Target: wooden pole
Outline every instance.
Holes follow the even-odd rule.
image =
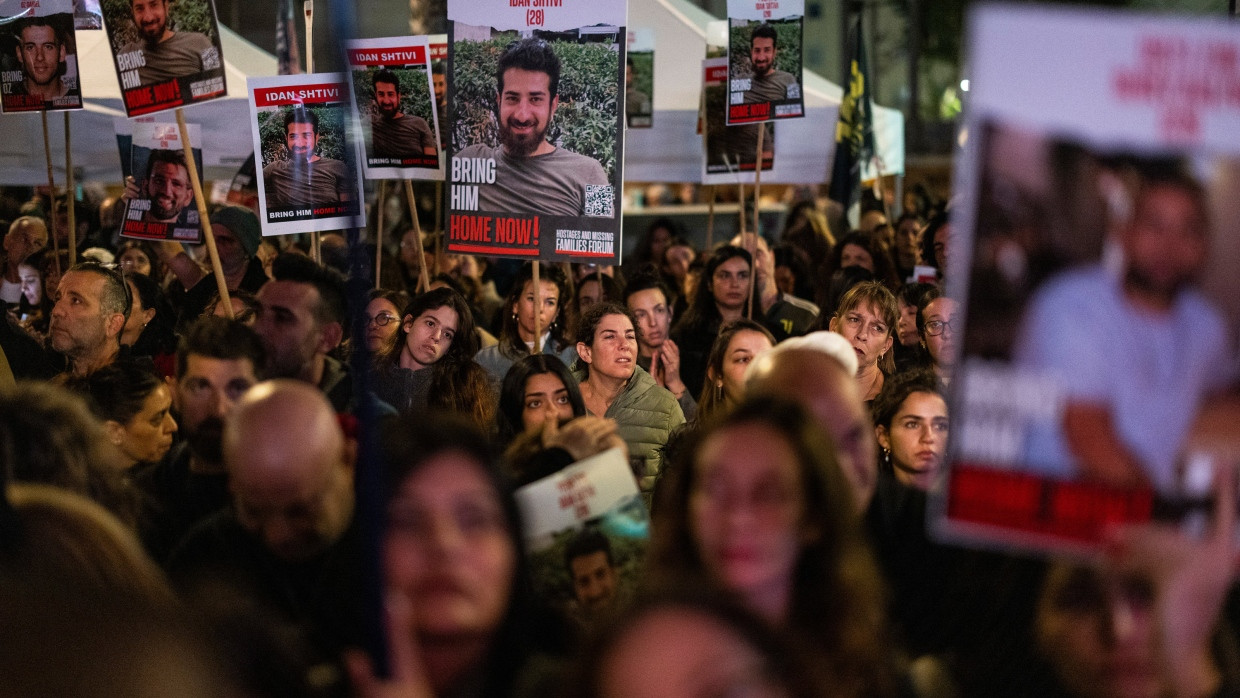
[[[757,237],[760,233],[760,216],[759,203],[760,197],[761,175],[763,160],[764,139],[767,125],[763,122],[759,127],[756,151],[755,182],[753,193],[753,203],[754,207],[752,232],[754,236],[748,287],[748,302],[747,317],[752,320],[753,314],[754,300],[756,281],[756,263]],[[743,207],[744,201],[742,197],[741,205],[743,218]]]
[[[533,298],[534,306],[533,310],[534,326],[534,340],[532,354],[536,355],[541,353],[541,337],[542,331],[541,324],[540,273],[540,261],[536,258],[532,264],[532,278]]]
[[[707,229],[706,250],[709,252],[713,247],[713,237],[715,217],[715,207],[717,194],[715,185],[708,185],[709,195]]]
[[[374,278],[376,290],[381,288],[381,262],[383,254],[384,220],[384,215],[386,191],[386,180],[380,179],[378,183],[376,214],[377,221],[376,226],[376,252]]]
[[[412,219],[420,263],[420,268],[418,292],[423,294],[429,287],[429,278],[423,246],[423,239],[411,180],[405,178],[404,187]]]
[[[304,0],[306,51],[306,73],[310,74],[314,73],[313,34],[313,14],[314,4],[313,0]],[[321,233],[315,229],[311,234],[311,257],[317,263],[322,264],[321,249]]]
[[[443,206],[442,202],[443,194],[443,182],[438,180],[435,183],[435,215],[436,247],[435,270],[437,275],[441,270],[440,266],[443,253],[444,239],[446,235],[443,225]]]
[[[51,156],[47,112],[41,112],[43,136],[49,191],[49,203],[51,208],[49,218],[51,225],[51,235],[56,267],[58,275],[64,273],[60,267],[59,240],[56,230],[55,201],[55,190],[53,166]]]
[[[745,198],[745,187],[743,182],[738,182],[738,202],[739,234],[743,235],[746,232],[744,204]]]
[[[184,155],[199,214],[203,234],[221,302],[226,309],[226,316],[230,319],[234,319],[234,313],[211,224],[206,200],[199,177],[182,108],[176,108],[176,118]]]
[[[67,196],[68,241],[70,266],[76,264],[77,229],[75,199],[75,181],[72,157],[70,120],[70,112],[64,111],[66,170],[68,195]]]

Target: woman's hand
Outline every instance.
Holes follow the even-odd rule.
[[[347,650],[344,657],[355,695],[361,698],[433,698],[434,694],[429,683],[413,633],[413,605],[404,593],[389,589],[385,602],[385,626],[390,663],[390,678],[382,679],[375,676],[373,664],[365,652],[357,649]]]

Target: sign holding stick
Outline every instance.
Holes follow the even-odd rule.
[[[757,259],[756,255],[757,247],[757,238],[760,234],[760,200],[761,170],[757,169],[755,173],[753,196],[753,223],[752,232],[754,236],[751,263],[751,272],[749,276],[748,291],[748,308],[747,315],[748,319],[752,319],[753,315],[754,298],[757,272],[756,267]],[[757,153],[756,157],[760,157],[763,147],[765,128],[761,128],[758,134]],[[743,196],[740,204],[743,218],[744,210],[744,201]]]
[[[542,330],[541,326],[540,261],[535,259],[532,265],[532,287],[534,296],[533,298],[534,342],[532,350],[532,354],[536,355],[541,353],[541,340]]]
[[[353,99],[353,113],[363,135],[363,164],[367,179],[395,179],[442,180],[444,175],[440,150],[439,125],[433,95],[427,36],[354,40],[348,43],[347,55]]]
[[[423,238],[414,194],[411,180],[405,179],[404,187],[411,215],[418,251],[420,271],[418,289],[420,293],[425,293],[429,288],[429,279],[423,244]]]
[[[376,212],[377,217],[376,230],[376,252],[374,278],[376,290],[381,288],[381,265],[383,253],[384,221],[384,214],[386,191],[386,180],[379,180],[378,184]]]
[[[200,179],[196,168],[189,168],[190,180],[198,210],[199,218],[207,248],[220,299],[225,308],[228,319],[234,319],[234,313],[221,263],[218,252]],[[193,156],[188,129],[182,109],[178,108],[176,112],[177,124],[184,155],[187,161],[193,160]]]
[[[41,112],[43,138],[48,179],[49,195],[50,200],[54,202],[56,190],[55,191],[53,164],[51,156],[47,112]],[[56,227],[56,215],[51,215],[50,220],[50,235],[52,239],[54,255],[59,268],[59,238]]]
[[[715,217],[715,209],[717,196],[716,185],[711,184],[707,187],[709,191],[708,216],[707,227],[707,242],[706,249],[709,250],[713,249],[713,237]]]
[[[142,121],[133,124],[128,158],[130,166],[129,171],[138,187],[137,195],[129,199],[124,209],[120,235],[129,238],[156,240],[173,240],[193,244],[202,242],[200,221],[189,169],[196,169],[200,182],[202,178],[202,157],[199,124],[186,124],[194,160],[186,161],[178,124]]]
[[[0,32],[0,54],[10,59],[0,73],[0,109],[5,113],[82,109],[80,71],[74,34],[73,0],[0,0],[0,16],[5,18],[4,32]]]
[[[76,264],[77,233],[75,181],[72,158],[70,116],[68,112],[64,112],[65,145],[67,188],[68,192],[67,198],[68,241],[70,266]]]
[[[304,5],[306,49],[306,73],[310,74],[314,73],[313,34],[313,0],[305,0]],[[311,230],[311,257],[317,263],[321,263],[321,238],[319,229]]]
[[[774,2],[763,0],[729,0],[728,94],[727,123],[733,125],[804,117],[804,106],[802,92],[802,37],[804,0],[781,0]]]

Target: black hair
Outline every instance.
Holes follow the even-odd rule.
[[[923,392],[943,395],[936,374],[924,367],[901,372],[891,376],[886,380],[882,389],[872,404],[871,411],[874,425],[890,428],[899,408],[910,395],[917,392]]]
[[[578,382],[569,369],[557,356],[546,354],[530,354],[514,362],[505,375],[501,387],[496,417],[499,440],[506,443],[524,430],[522,417],[524,409],[525,389],[529,379],[537,375],[550,374],[556,376],[565,386],[574,417],[585,415],[586,409],[580,393]]]
[[[608,566],[614,567],[615,563],[609,538],[595,527],[587,526],[576,533],[565,545],[564,556],[565,567],[571,572],[572,561],[578,558],[601,552],[605,553]]]
[[[923,263],[934,267],[942,273],[942,263],[937,258],[934,248],[935,238],[939,230],[950,222],[949,215],[946,211],[937,214],[930,218],[922,235],[922,247],[921,252]]]
[[[260,338],[252,328],[239,321],[215,316],[204,316],[190,324],[178,343],[176,354],[176,368],[178,376],[184,375],[187,369],[189,355],[193,354],[215,359],[226,360],[248,359],[256,372],[260,371],[265,361],[265,351]]]
[[[337,322],[347,329],[349,316],[345,280],[339,272],[317,264],[308,257],[299,254],[283,253],[276,257],[272,264],[272,275],[275,280],[308,284],[314,287],[319,295],[319,302],[314,309],[315,319],[322,324]]]
[[[162,163],[175,165],[186,169],[186,176],[189,176],[188,170],[183,152],[170,149],[152,149],[149,154],[146,165],[146,178],[149,179],[153,170],[155,164]]]
[[[810,271],[810,261],[806,252],[802,249],[790,244],[780,244],[771,249],[776,269],[781,266],[787,267],[791,271],[794,278],[792,295],[802,299],[809,300],[815,299],[816,291],[813,276]]]
[[[137,297],[143,309],[154,309],[155,314],[145,327],[133,345],[131,354],[135,356],[154,356],[158,354],[170,354],[175,351],[177,343],[175,332],[175,311],[158,283],[150,277],[144,274],[135,273],[125,276],[137,291]]]
[[[372,77],[372,85],[381,82],[394,85],[395,90],[399,95],[401,92],[401,87],[398,79],[395,73],[389,69],[384,68],[375,72]]]
[[[722,320],[722,316],[716,304],[711,288],[714,273],[723,263],[738,257],[744,260],[748,265],[750,274],[754,274],[752,257],[748,251],[741,247],[732,245],[720,245],[714,251],[704,265],[697,289],[685,313],[677,324],[681,327],[704,331],[717,326]],[[754,317],[760,316],[755,307]]]
[[[319,131],[319,127],[318,118],[315,112],[301,105],[297,105],[287,110],[284,116],[284,130],[287,135],[289,126],[294,123],[307,123],[311,125],[313,132],[317,135]]]
[[[446,62],[439,60],[441,61],[433,61],[431,65],[431,71],[432,75],[446,75]]]
[[[945,295],[938,286],[932,286],[922,293],[917,302],[916,323],[919,337],[924,341],[927,335],[926,332],[924,313],[929,304],[935,300]]]
[[[629,319],[636,332],[637,322],[631,311],[625,306],[612,301],[602,301],[589,308],[582,317],[579,325],[576,330],[575,336],[576,342],[592,346],[597,328],[603,318],[609,315],[621,315]]]
[[[504,90],[504,74],[510,67],[532,72],[542,72],[549,76],[549,92],[548,99],[554,99],[558,94],[558,85],[560,76],[561,64],[552,47],[547,41],[533,36],[510,43],[499,58],[496,76],[497,78],[498,94],[502,95]]]
[[[450,308],[458,314],[458,326],[447,350],[436,364],[464,364],[472,361],[474,356],[478,352],[480,343],[474,325],[472,313],[466,300],[456,291],[450,288],[438,288],[415,297],[401,312],[400,328],[394,336],[386,354],[376,358],[385,363],[399,365],[400,354],[404,347],[408,333],[405,327],[407,323],[415,321],[425,312],[444,307]]]
[[[521,338],[519,331],[519,321],[513,308],[518,305],[524,293],[524,288],[527,283],[532,283],[533,268],[531,263],[525,263],[521,267],[500,309],[501,323],[499,342],[501,353],[510,358],[523,356],[529,353],[529,349]],[[568,344],[565,307],[574,297],[572,285],[567,275],[559,265],[540,265],[540,282],[549,282],[555,285],[559,295],[557,300],[558,308],[556,319],[544,331],[550,331],[550,341],[554,350],[559,351]]]
[[[653,267],[647,266],[632,276],[624,287],[622,300],[627,305],[629,297],[639,292],[654,289],[658,290],[663,294],[665,302],[670,308],[675,297],[663,279]]]
[[[153,369],[153,365],[148,361],[129,359],[120,359],[85,376],[68,380],[66,387],[84,397],[92,413],[102,421],[111,421],[124,425],[140,413],[148,396],[166,383]]]
[[[773,47],[778,47],[778,35],[776,30],[770,23],[763,23],[753,28],[750,39],[751,47],[754,40],[758,38],[770,38],[773,42]]]

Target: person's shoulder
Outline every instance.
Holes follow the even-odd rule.
[[[790,306],[797,309],[811,314],[816,317],[820,314],[820,309],[816,304],[787,293],[785,293],[779,298]]]
[[[179,38],[179,42],[182,46],[198,50],[212,47],[214,44],[205,34],[198,32],[192,32],[185,31],[177,32],[174,37]]]
[[[498,147],[489,146],[483,143],[477,143],[466,147],[457,153],[454,157],[471,158],[491,158],[498,159],[500,152]]]
[[[794,83],[798,82],[798,77],[789,72],[780,70],[774,70],[773,76],[776,80],[784,84]]]
[[[542,157],[547,158],[543,162],[547,164],[553,164],[558,168],[575,169],[585,184],[607,183],[606,172],[599,161],[591,157],[559,147],[554,151]]]

